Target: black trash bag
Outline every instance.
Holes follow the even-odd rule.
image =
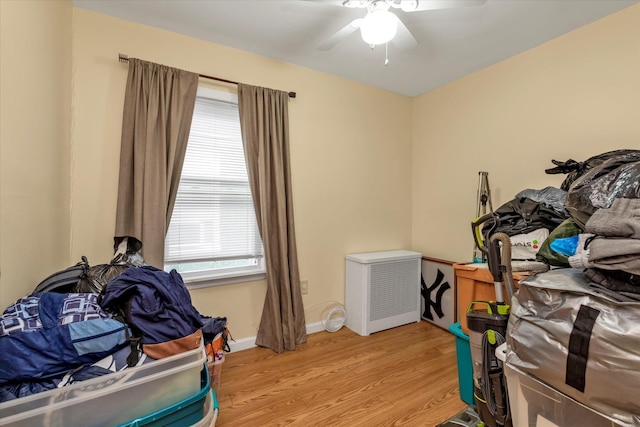
[[[117,277],[131,267],[140,267],[145,265],[144,260],[139,252],[142,247],[142,243],[133,237],[116,238],[114,247],[115,253],[111,261],[107,264],[101,264],[89,268],[85,275],[76,285],[75,292],[84,293],[101,293],[108,283]]]
[[[100,293],[107,284],[112,280],[134,265],[127,263],[120,263],[112,261],[108,264],[102,264],[90,267],[86,275],[80,280],[76,286],[75,292],[82,293]]]
[[[557,188],[548,186],[540,190],[530,189],[526,189],[521,191],[515,195],[515,198],[525,197],[537,202],[540,202],[552,208],[563,215],[568,216],[564,204],[566,200],[567,191]]]
[[[568,217],[543,203],[532,200],[526,197],[520,197],[512,200],[504,204],[492,213],[492,217],[483,225],[482,232],[484,239],[488,242],[490,237],[497,232],[502,232],[510,236],[529,233],[538,229],[545,228],[551,232]]]
[[[146,264],[141,254],[141,250],[143,246],[141,241],[131,236],[125,236],[123,237],[114,237],[114,258],[121,254],[122,256],[121,262],[127,262],[137,267],[145,266]]]
[[[568,174],[559,188],[568,191],[572,183],[590,170],[600,165],[611,158],[615,158],[626,159],[626,163],[640,161],[640,150],[624,149],[621,149],[607,152],[591,157],[581,163],[571,159],[564,162],[552,160],[556,167],[544,170],[548,174]]]
[[[627,156],[612,158],[607,160],[580,177],[572,184],[567,196],[565,207],[573,219],[583,228],[591,216],[596,210],[610,208],[615,198],[640,198],[640,151],[638,160],[630,163]]]

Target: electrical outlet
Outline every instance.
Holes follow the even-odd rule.
[[[302,280],[304,281],[300,281],[300,286],[302,295],[303,294],[308,294],[308,280]]]

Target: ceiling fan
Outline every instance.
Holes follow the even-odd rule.
[[[322,1],[326,3],[351,8],[360,8],[368,10],[364,18],[358,18],[339,30],[319,45],[317,49],[323,51],[329,50],[355,31],[359,29],[363,40],[372,47],[391,42],[400,50],[409,50],[415,48],[419,43],[405,25],[392,10],[396,9],[405,12],[416,12],[441,9],[447,9],[479,5],[484,4],[488,0],[339,0],[335,1]]]

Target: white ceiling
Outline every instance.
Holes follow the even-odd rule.
[[[410,96],[415,96],[479,70],[636,3],[640,0],[488,0],[484,5],[442,10],[434,10],[408,13],[392,9],[410,30],[420,45],[409,51],[399,51],[393,44],[389,44],[389,65],[384,66],[385,48],[378,45],[373,51],[363,42],[357,30],[329,51],[320,51],[315,48],[330,36],[353,20],[366,14],[366,9],[354,9],[333,5],[334,1],[284,0],[73,0],[74,6],[202,39],[331,74]],[[215,74],[215,69],[205,72]]]

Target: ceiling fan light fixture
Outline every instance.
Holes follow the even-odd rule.
[[[407,12],[411,12],[416,10],[418,6],[418,0],[405,0],[400,2],[399,7],[402,11]]]
[[[360,27],[362,39],[369,45],[377,45],[387,43],[395,37],[397,29],[398,18],[392,13],[387,10],[380,9],[371,11],[364,18]]]

